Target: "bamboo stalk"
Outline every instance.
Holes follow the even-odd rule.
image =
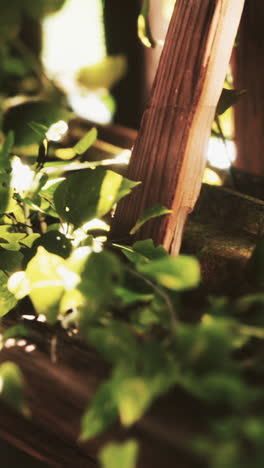
[[[158,202],[173,210],[172,214],[149,221],[140,229],[137,239],[152,238],[156,244],[162,243],[167,250],[176,255],[179,251],[184,225],[188,214],[192,211],[200,191],[206,158],[206,150],[213,118],[224,80],[234,41],[243,9],[244,0],[177,0],[154,83],[149,106],[144,113],[138,138],[135,144],[127,176],[132,179],[144,182],[134,190],[134,193],[120,204],[113,223],[112,237],[125,237],[137,219],[145,209]]]

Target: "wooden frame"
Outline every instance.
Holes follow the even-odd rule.
[[[160,219],[153,220],[144,225],[136,237],[142,239],[151,237],[156,244],[162,243],[167,250],[174,254],[179,251],[183,229],[187,216],[192,210],[199,194],[202,181],[202,176],[206,160],[206,149],[217,103],[220,95],[232,49],[244,5],[244,0],[177,0],[169,28],[153,88],[149,106],[144,113],[138,138],[135,144],[127,175],[130,179],[143,181],[126,200],[120,203],[114,220],[112,232],[113,238],[126,236],[137,219],[145,209],[158,202],[173,210],[172,214]]]

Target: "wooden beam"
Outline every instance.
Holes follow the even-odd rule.
[[[200,191],[206,156],[206,150],[216,106],[220,95],[245,0],[177,0],[154,83],[150,103],[144,113],[138,138],[135,144],[127,176],[132,179],[144,182],[134,190],[132,195],[119,204],[113,225],[112,238],[125,237],[137,219],[145,209],[158,202],[173,210],[172,214],[162,218],[149,221],[139,232],[137,239],[152,238],[156,244],[162,243],[168,251],[174,254],[178,253],[181,241],[183,228],[188,214],[192,211]]]
[[[264,49],[264,37],[263,33],[264,17],[264,5],[263,0],[247,0],[240,27],[238,44],[234,51],[233,69],[234,77],[234,85],[236,89],[245,89],[247,92],[234,107],[235,117],[235,137],[237,148],[237,158],[235,166],[245,171],[258,175],[264,175],[264,158],[263,154],[264,140],[264,63],[263,59]]]

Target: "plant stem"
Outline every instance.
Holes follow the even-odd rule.
[[[167,306],[168,310],[170,314],[171,322],[173,330],[175,330],[179,323],[179,319],[178,319],[176,311],[172,302],[167,294],[153,282],[136,271],[129,267],[129,266],[125,265],[125,269],[130,273],[142,280],[154,290],[164,301]]]

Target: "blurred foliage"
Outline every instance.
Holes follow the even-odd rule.
[[[6,184],[2,187],[4,203],[0,217],[0,304],[2,317],[15,307],[19,310],[21,301],[28,295],[36,315],[44,315],[50,324],[59,323],[69,331],[73,328],[86,341],[94,346],[111,365],[110,377],[99,388],[82,417],[80,438],[84,440],[98,435],[118,419],[124,427],[130,427],[141,418],[159,396],[174,388],[192,396],[197,405],[206,405],[207,412],[204,416],[208,431],[185,440],[185,448],[198,457],[205,457],[209,467],[261,467],[263,455],[264,420],[262,387],[264,348],[263,240],[256,246],[245,270],[246,279],[252,283],[253,293],[236,299],[204,297],[202,305],[194,304],[197,309],[197,319],[189,321],[185,303],[187,291],[198,290],[201,278],[199,263],[195,258],[182,255],[171,258],[162,246],[155,246],[150,238],[130,245],[119,245],[108,241],[105,219],[119,199],[129,194],[136,183],[94,163],[79,163],[79,170],[71,172],[75,162],[68,162],[69,175],[65,178],[65,166],[48,160],[45,155],[40,168],[36,157],[29,165],[23,164],[31,175],[25,186],[12,186],[18,156],[12,156],[14,142],[13,133],[8,133],[1,150],[0,167],[3,173],[7,170]],[[21,375],[16,368],[8,365],[0,371],[3,398],[25,413],[26,409]],[[103,467],[111,467],[115,463],[134,468],[137,451],[135,443],[130,440],[121,446],[109,445],[103,451],[100,458]],[[92,145],[97,133],[91,129],[72,149],[77,158]],[[168,210],[159,204],[141,216],[136,225],[137,230],[154,216],[167,216]],[[29,337],[28,330],[17,326],[4,333],[1,347],[11,338]],[[45,125],[33,123],[28,130],[45,139]],[[215,414],[216,407],[225,409]]]
[[[48,323],[74,331],[86,342],[92,344],[111,366],[109,378],[100,386],[81,420],[81,439],[85,440],[101,433],[118,418],[124,427],[130,427],[140,419],[158,397],[172,389],[178,389],[192,397],[197,406],[204,408],[205,431],[186,439],[184,448],[198,457],[203,456],[209,468],[263,468],[264,423],[263,370],[264,346],[263,239],[256,247],[244,273],[252,288],[252,294],[235,299],[204,297],[200,305],[193,300],[196,319],[191,319],[185,303],[188,293],[200,293],[201,272],[197,259],[187,256],[170,257],[162,246],[155,246],[151,239],[128,245],[118,245],[107,239],[107,223],[120,199],[128,195],[139,182],[131,181],[104,167],[101,161],[82,163],[80,157],[95,141],[97,133],[93,128],[71,148],[74,162],[49,160],[47,128],[60,119],[67,120],[72,116],[55,103],[38,102],[19,104],[6,112],[3,121],[4,136],[0,150],[0,317],[15,309],[19,314],[22,301],[27,297],[36,315],[44,315]],[[22,78],[28,73],[30,64],[14,53],[14,43],[19,35],[21,19],[26,13],[36,19],[59,8],[63,1],[23,1],[3,2],[2,26],[3,41],[0,51],[5,73]],[[28,414],[23,388],[23,377],[13,362],[0,365],[0,397],[24,414]],[[121,446],[114,444],[105,447],[100,457],[103,468],[131,468],[135,466],[138,448],[133,440]],[[125,64],[108,58],[102,65],[105,81],[98,81],[95,69],[89,76],[90,86],[112,86],[123,70]],[[169,212],[166,207],[156,205],[142,215],[133,229],[133,233],[154,216],[166,216]],[[5,346],[8,339],[28,336],[28,330],[16,327],[5,332],[1,339],[1,346]],[[22,156],[20,146],[37,145],[37,150],[28,163]],[[220,113],[238,96],[227,92],[219,106]],[[216,406],[224,411],[215,412]]]

